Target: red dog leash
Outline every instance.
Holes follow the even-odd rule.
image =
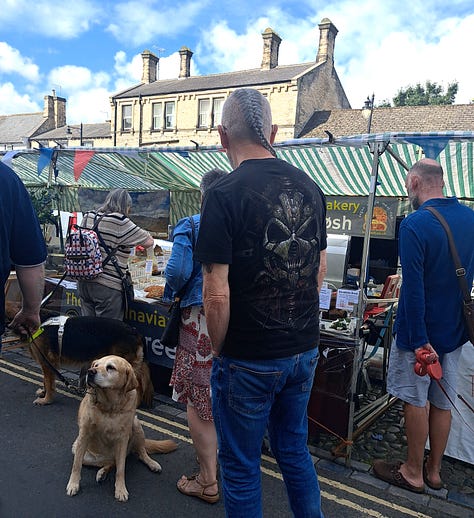
[[[424,376],[428,374],[430,378],[435,380],[437,384],[460,417],[464,423],[470,430],[474,432],[468,423],[467,423],[457,407],[448,394],[446,390],[442,385],[440,381],[442,377],[442,368],[435,353],[432,353],[425,349],[419,349],[416,353],[416,361],[414,368],[415,373],[420,376]],[[472,412],[472,408],[461,396],[457,395],[468,407]]]

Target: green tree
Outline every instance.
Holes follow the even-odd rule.
[[[446,105],[453,104],[458,90],[458,82],[449,83],[445,92],[443,91],[443,87],[435,82],[427,80],[424,86],[418,83],[414,86],[409,86],[405,88],[401,88],[393,99],[394,106],[410,106],[433,105]]]

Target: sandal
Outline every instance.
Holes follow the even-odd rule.
[[[204,493],[206,489],[213,486],[217,484],[217,480],[210,483],[206,484],[201,483],[199,479],[199,474],[195,475],[185,476],[177,482],[177,489],[183,494],[189,496],[193,496],[201,499],[209,503],[215,503],[220,499],[219,492],[211,495]],[[198,487],[193,489],[188,486],[193,486],[194,482]]]
[[[377,460],[372,464],[373,472],[377,478],[396,486],[415,493],[424,493],[424,486],[415,486],[406,480],[399,470],[402,464],[402,461],[389,462],[381,460]]]
[[[443,488],[444,484],[442,480],[438,483],[434,483],[430,481],[427,474],[427,470],[426,463],[427,465],[428,456],[425,456],[423,463],[423,476],[425,484],[429,487],[434,490],[439,490]]]

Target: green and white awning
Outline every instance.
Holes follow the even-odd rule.
[[[299,139],[276,144],[275,148],[279,157],[302,169],[319,184],[326,195],[363,196],[368,195],[373,158],[371,151],[375,143],[382,143],[385,147],[379,158],[377,196],[406,197],[404,179],[406,175],[405,164],[408,168],[422,156],[436,156],[445,171],[446,195],[474,201],[474,132],[447,132],[443,133],[419,133],[359,135],[337,139]],[[135,191],[149,191],[165,189],[172,191],[172,209],[179,213],[178,205],[184,203],[187,207],[180,207],[186,211],[199,202],[199,183],[203,174],[214,167],[229,171],[231,167],[225,153],[217,147],[200,148],[87,148],[88,153],[92,155],[76,181],[74,175],[76,155],[87,151],[83,148],[57,149],[56,178],[52,172],[52,167],[45,167],[38,176],[39,150],[12,152],[3,159],[8,161],[27,186],[34,187],[50,183],[70,189],[87,188],[107,190],[114,188],[124,188]]]

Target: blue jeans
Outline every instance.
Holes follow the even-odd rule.
[[[213,413],[218,439],[221,483],[227,517],[262,518],[260,458],[262,442],[267,426],[272,451],[280,467],[286,486],[291,509],[296,518],[322,518],[320,491],[317,475],[307,445],[307,408],[318,358],[318,348],[283,359],[247,361],[224,357],[214,358],[211,379]]]

